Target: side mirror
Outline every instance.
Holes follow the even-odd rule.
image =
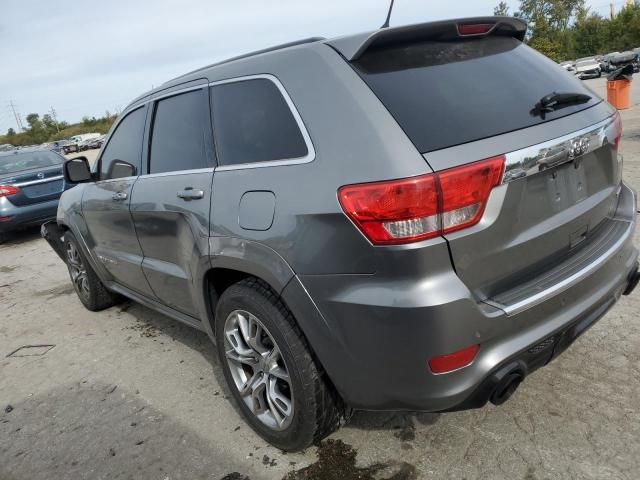
[[[71,183],[84,183],[92,181],[92,175],[90,169],[89,163],[87,158],[82,156],[83,157],[78,157],[65,161],[63,169],[65,181]]]
[[[134,166],[127,162],[120,160],[115,160],[110,164],[107,178],[113,179],[118,178],[122,178],[134,176],[136,175],[136,170]]]

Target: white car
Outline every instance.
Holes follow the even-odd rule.
[[[600,78],[602,73],[600,64],[595,57],[588,57],[576,60],[576,74],[580,79],[591,78]]]
[[[561,62],[559,65],[563,68],[569,72],[575,72],[575,63],[571,61],[564,61],[566,62]]]

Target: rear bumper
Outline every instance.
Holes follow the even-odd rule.
[[[632,191],[624,186],[624,194],[629,198],[627,220],[630,226],[619,240],[616,251],[585,277],[553,296],[511,315],[496,307],[476,300],[450,267],[440,267],[435,259],[417,258],[418,250],[411,257],[414,267],[398,258],[396,271],[371,275],[299,276],[283,291],[283,297],[301,322],[301,326],[328,374],[347,403],[356,408],[382,410],[400,409],[434,411],[474,408],[484,405],[503,379],[515,372],[523,378],[558,355],[608,311],[623,293],[630,293],[637,282],[638,252],[631,241],[636,219]],[[457,351],[475,344],[481,345],[473,364],[453,372],[439,375],[431,373],[427,364],[429,358]],[[430,275],[424,279],[425,267]]]
[[[0,232],[6,232],[15,230],[21,227],[25,227],[39,224],[45,221],[56,217],[57,208],[59,199],[28,205],[16,207],[5,200],[4,202],[0,201],[0,217],[9,218],[0,222]]]

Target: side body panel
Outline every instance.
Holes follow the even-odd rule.
[[[179,172],[163,175],[141,176],[134,186],[131,205],[131,212],[144,258],[142,262],[142,269],[155,295],[165,304],[189,315],[198,316],[194,295],[202,295],[200,286],[195,283],[198,258],[209,255],[209,213],[213,170],[197,172],[198,173]],[[179,198],[177,194],[188,188],[202,192],[202,198],[190,200]]]
[[[129,177],[120,179],[108,180],[86,185],[82,202],[82,213],[87,226],[85,241],[94,256],[117,282],[141,294],[153,296],[141,267],[143,257],[143,253],[137,238],[132,218],[129,209],[133,187],[136,177]]]

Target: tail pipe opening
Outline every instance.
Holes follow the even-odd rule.
[[[501,379],[490,395],[489,400],[491,403],[497,406],[501,405],[507,401],[515,392],[524,379],[524,375],[521,371],[517,370],[509,373]]]

